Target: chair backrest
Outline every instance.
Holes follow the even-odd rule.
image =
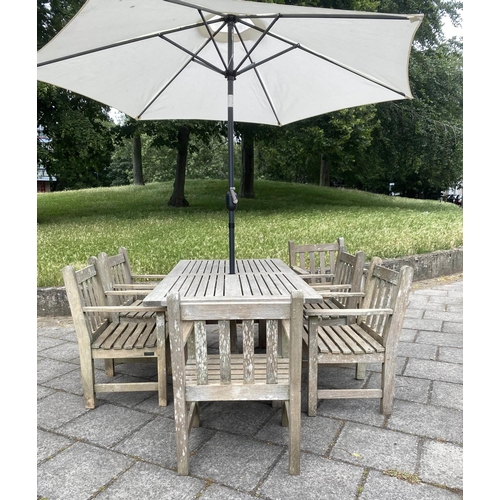
[[[110,314],[102,312],[84,312],[83,307],[101,306],[106,305],[106,300],[103,287],[95,266],[92,264],[77,271],[71,266],[66,266],[62,271],[66,291],[78,340],[83,346],[88,347],[110,322]]]
[[[393,314],[387,315],[376,314],[358,317],[358,324],[362,324],[364,329],[372,336],[387,348],[395,342],[401,331],[413,277],[413,269],[409,266],[404,266],[398,271],[387,268],[381,265],[381,259],[375,258],[371,261],[366,280],[365,295],[360,308],[367,309],[375,308],[379,309],[388,308],[393,310]]]
[[[294,241],[288,241],[289,255],[289,264],[298,274],[315,274],[324,275],[307,281],[313,283],[327,283],[332,281],[332,276],[324,276],[330,273],[333,275],[339,250],[347,251],[343,238],[339,237],[336,241],[331,243],[311,244],[296,245]]]
[[[104,252],[99,253],[97,258],[93,256],[88,259],[88,263],[95,265],[98,274],[100,278],[105,291],[117,290],[122,284],[124,289],[129,285],[133,284],[129,262],[125,248],[120,248],[119,253],[110,257]],[[124,295],[107,295],[106,300],[108,305],[118,306],[121,305],[131,305],[134,301],[136,296]]]
[[[167,307],[170,335],[173,376],[178,376],[179,364],[179,355],[183,361],[185,343],[188,342],[188,357],[195,359],[194,368],[196,374],[189,377],[190,385],[197,385],[205,395],[199,396],[199,400],[241,400],[264,399],[289,400],[289,387],[292,382],[300,389],[303,293],[294,291],[291,297],[242,301],[218,299],[217,301],[180,299],[178,292],[167,297]],[[208,361],[207,334],[206,324],[218,320],[219,332],[219,354],[220,362],[213,364]],[[241,321],[243,350],[242,354],[231,353],[230,324],[232,320]],[[255,353],[254,335],[258,324],[258,320],[266,320],[266,355]],[[282,353],[288,358],[285,366],[279,361],[283,359]],[[230,385],[238,385],[237,389]],[[192,392],[191,397],[196,399]]]
[[[335,291],[356,292],[362,292],[363,273],[366,257],[365,252],[359,251],[354,255],[348,253],[340,248],[337,258],[335,273],[332,284],[335,285]],[[342,307],[351,309],[356,307],[360,301],[359,297],[351,296],[339,297],[330,298],[337,307]],[[341,285],[347,285],[343,289]]]

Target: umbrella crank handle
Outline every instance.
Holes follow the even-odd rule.
[[[230,189],[226,194],[226,205],[228,210],[231,211],[235,211],[237,207],[238,199],[234,187],[230,187]]]

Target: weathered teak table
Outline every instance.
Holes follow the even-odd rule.
[[[281,259],[242,259],[235,262],[235,274],[229,274],[229,260],[181,260],[172,270],[143,300],[143,306],[166,307],[167,303],[167,295],[171,292],[179,292],[182,299],[191,300],[202,299],[208,301],[219,301],[223,303],[230,298],[232,303],[240,298],[244,302],[254,297],[260,299],[267,297],[289,296],[294,289],[304,292],[304,299],[306,303],[316,303],[321,302],[322,296],[301,278],[287,265]]]

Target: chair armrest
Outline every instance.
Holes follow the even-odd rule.
[[[134,306],[88,306],[83,308],[83,312],[106,312],[110,313],[115,312],[165,312],[166,308],[162,307],[158,307]]]
[[[151,291],[153,289],[136,289],[130,290],[125,289],[121,290],[110,290],[103,292],[108,296],[144,296],[148,295]]]
[[[353,287],[350,284],[336,285],[325,283],[321,283],[319,284],[310,284],[310,286],[316,290],[320,291],[323,290],[331,291],[336,290],[349,290]]]
[[[133,280],[139,279],[143,279],[160,280],[166,277],[168,275],[164,274],[132,274],[131,276]]]
[[[308,273],[302,273],[304,274],[299,274],[300,277],[306,279],[316,278],[327,277],[331,277],[333,278],[335,274],[333,273],[314,273],[316,274]]]
[[[316,290],[325,298],[334,297],[364,297],[366,293],[362,292],[344,292],[326,291],[324,292],[320,290]]]
[[[150,290],[154,289],[157,285],[156,283],[133,284],[128,283],[124,284],[114,284],[113,287],[114,290]]]
[[[355,316],[378,315],[389,315],[394,313],[393,309],[387,308],[375,308],[371,309],[308,309],[304,310],[304,316],[309,317],[344,316]]]

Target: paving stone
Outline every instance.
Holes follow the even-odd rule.
[[[406,310],[405,317],[405,318],[422,319],[425,311],[425,309],[410,308],[410,307]]]
[[[235,435],[221,432],[217,432],[205,445],[190,458],[190,474],[210,480],[247,492],[254,490],[279,456],[285,451],[284,447],[257,441],[241,435]],[[285,453],[287,463],[289,454]]]
[[[341,424],[338,420],[320,416],[312,417],[302,414],[301,419],[301,449],[322,455],[325,454],[329,447],[333,442],[336,435],[340,428]],[[281,426],[281,411],[278,411],[255,436],[256,439],[262,440],[281,445],[288,446],[289,438],[288,427]]]
[[[39,357],[37,363],[37,382],[42,384],[52,379],[61,375],[75,370],[79,370],[79,366],[75,364],[44,358]]]
[[[41,430],[37,430],[37,461],[40,462],[47,459],[52,456],[70,446],[75,441],[66,437]]]
[[[133,499],[150,500],[188,500],[195,499],[199,493],[205,486],[205,482],[197,478],[182,476],[178,476],[176,472],[170,471],[152,464],[142,463],[136,463],[101,493],[97,497],[98,500],[129,500]]]
[[[259,429],[264,423],[277,410],[269,403],[265,403],[250,401],[238,401],[234,402],[216,402],[206,406],[200,413],[201,425],[208,428],[234,432],[244,435],[251,436],[255,435]]]
[[[415,297],[424,296],[429,298],[432,297],[447,297],[448,295],[448,291],[444,290],[443,288],[439,287],[440,288],[432,289],[434,288],[416,289],[412,290],[412,296]]]
[[[454,384],[446,382],[435,381],[433,384],[430,402],[435,405],[442,406],[459,410],[463,410],[463,388],[462,384]]]
[[[444,321],[442,331],[446,333],[450,333],[463,334],[463,323]]]
[[[103,404],[94,409],[90,410],[79,418],[61,427],[61,431],[67,435],[71,436],[108,447],[113,446],[139,428],[146,424],[148,420],[151,420],[152,416],[144,413],[127,408],[115,406],[108,404]],[[79,404],[83,406],[81,399]]]
[[[421,463],[420,477],[425,481],[453,488],[463,489],[463,447],[452,444],[433,441],[426,441],[423,445]]]
[[[330,454],[330,458],[349,462],[364,467],[370,467],[383,469],[394,469],[406,471],[412,473],[416,471],[419,437],[385,429],[381,429],[355,423],[347,422],[341,432]]]
[[[318,388],[360,388],[364,385],[364,381],[357,380],[355,376],[356,372],[355,364],[350,365],[352,366],[347,367],[318,365]],[[367,369],[372,370],[379,366],[381,364],[373,364],[367,365]],[[307,372],[306,374],[306,380],[307,378]]]
[[[403,323],[403,327],[406,328],[421,330],[428,331],[441,331],[442,326],[443,322],[438,319],[421,319],[405,318]]]
[[[356,500],[357,487],[361,480],[364,468],[312,455],[301,453],[301,475],[289,475],[287,455],[283,456],[261,486],[257,490],[257,494],[273,500],[289,499],[312,500],[328,500],[333,499]]]
[[[458,494],[436,487],[422,483],[413,484],[407,481],[393,477],[374,471],[370,471],[368,475],[361,494],[358,500],[461,500],[462,497]]]
[[[463,363],[463,349],[459,348],[449,347],[443,346],[439,348],[438,360],[444,362],[454,363],[461,364]]]
[[[89,411],[84,406],[83,399],[79,396],[58,392],[53,393],[45,398],[38,401],[37,408],[37,416],[38,426],[45,429],[54,430],[59,428],[63,425],[77,417],[84,414]]]
[[[437,356],[438,351],[437,346],[429,344],[403,342],[399,341],[397,349],[397,355],[400,357],[407,357],[436,360]]]
[[[439,319],[443,321],[457,322],[462,323],[463,321],[463,315],[457,312],[443,312],[432,310],[427,309],[424,315],[424,319]]]
[[[146,399],[133,407],[139,410],[164,416],[173,419],[174,417],[173,393],[172,388],[172,384],[168,382],[167,387],[167,406],[159,406],[157,394],[152,394]]]
[[[118,444],[114,449],[137,458],[176,470],[177,466],[176,444],[175,437],[175,423],[170,419],[162,417],[156,417],[154,420],[148,423]],[[215,431],[199,427],[192,429],[189,438],[189,448],[191,452],[199,447],[213,435]]]
[[[440,346],[456,347],[461,348],[463,347],[463,336],[459,334],[449,333],[430,332],[420,331],[417,336],[416,341],[417,343],[430,344]]]
[[[426,405],[399,400],[395,400],[392,414],[389,419],[387,425],[389,429],[397,430],[411,434],[448,441],[459,444],[463,442],[463,416],[462,412],[454,409],[439,407],[431,405]]]
[[[404,373],[406,376],[410,376],[430,379],[458,383],[463,383],[463,366],[455,363],[446,363],[437,361],[433,361],[421,359],[410,358],[407,365]]]
[[[400,337],[400,342],[414,342],[418,332],[418,330],[414,329],[403,328]]]
[[[43,355],[44,351],[51,348],[65,343],[63,340],[55,338],[45,337],[38,335],[37,338],[37,353]]]
[[[320,400],[318,407],[317,414],[325,416],[345,420],[381,427],[384,422],[384,417],[380,412],[380,400],[376,399],[337,399],[333,400]]]
[[[57,339],[58,344],[39,353],[40,356],[62,361],[66,361],[72,363],[79,364],[79,353],[77,344],[73,342],[62,342]]]
[[[407,377],[399,375],[395,380],[395,390],[394,397],[397,399],[401,399],[409,401],[424,403],[428,402],[430,389],[432,381],[418,378]],[[370,388],[381,388],[381,374],[372,374],[367,387]]]
[[[199,498],[199,500],[250,500],[256,497],[234,490],[227,487],[215,484],[211,484],[202,494]]]
[[[76,443],[57,455],[52,459],[38,466],[37,483],[37,493],[39,497],[51,500],[87,500],[96,493],[119,474],[123,472],[133,464],[134,460],[117,453],[88,445],[84,443]]]
[[[54,393],[55,392],[53,389],[39,385],[37,385],[37,400],[40,399],[42,399]]]
[[[59,376],[51,379],[43,384],[47,386],[59,390],[74,394],[80,395],[82,397],[81,401],[83,406],[83,393],[81,375],[81,373],[79,365],[77,369]],[[95,370],[95,379],[96,383],[106,383],[110,381],[110,378],[105,375],[104,371],[100,370]],[[97,401],[102,401],[103,394],[97,394]],[[122,376],[120,376],[113,379],[114,382],[119,381]]]

